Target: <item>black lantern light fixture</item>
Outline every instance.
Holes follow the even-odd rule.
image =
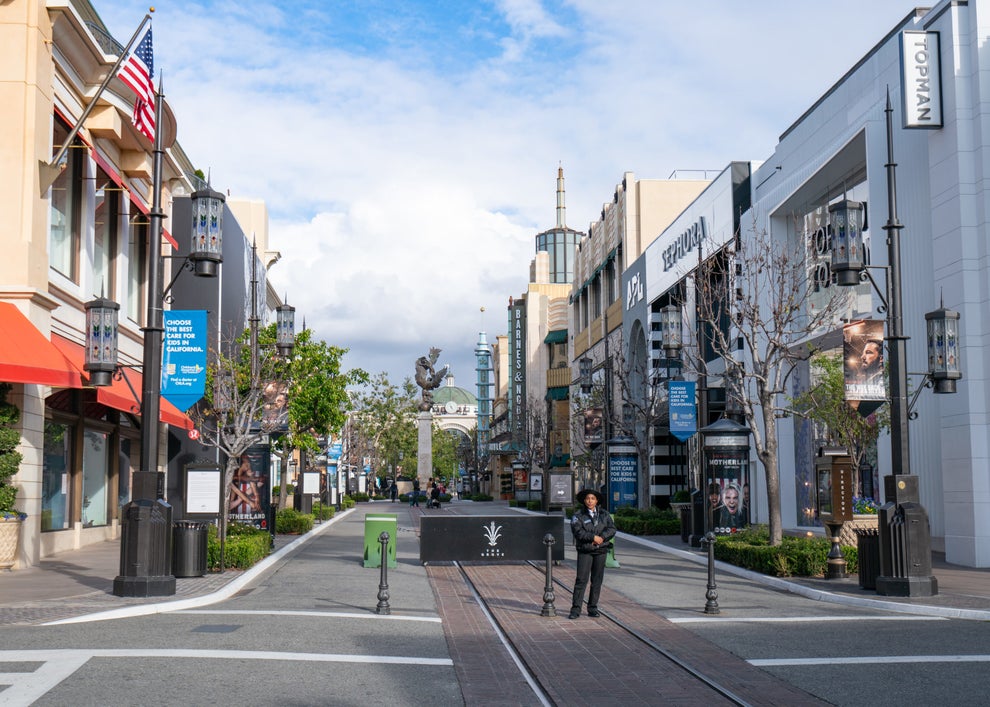
[[[829,217],[832,235],[831,244],[831,271],[835,274],[837,284],[843,286],[854,286],[860,283],[862,273],[866,266],[864,259],[864,246],[862,230],[863,220],[863,203],[844,199],[829,206]]]
[[[682,314],[680,308],[673,304],[669,304],[662,308],[660,313],[661,335],[661,342],[665,357],[669,359],[679,359],[682,346]]]
[[[112,377],[117,367],[118,341],[118,315],[120,304],[101,296],[96,299],[85,303],[86,317],[86,336],[84,369],[90,375],[90,385],[100,387],[112,384]]]
[[[225,197],[208,186],[191,194],[190,198],[192,209],[192,240],[190,249],[189,260],[193,262],[195,275],[205,277],[216,277],[218,264],[222,262],[222,222]]]
[[[927,330],[928,373],[933,383],[933,392],[937,394],[956,393],[956,381],[962,377],[959,344],[959,313],[945,308],[941,302],[939,309],[925,315]]]
[[[591,393],[592,387],[591,379],[592,369],[592,359],[588,357],[579,358],[579,371],[581,390],[582,394],[587,395]]]
[[[295,308],[283,302],[276,310],[277,321],[276,324],[276,347],[279,355],[286,358],[291,356],[294,348],[294,322]]]

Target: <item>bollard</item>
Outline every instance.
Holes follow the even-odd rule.
[[[717,587],[715,581],[715,567],[714,548],[716,540],[716,534],[710,531],[701,540],[702,544],[707,544],[708,558],[708,575],[706,597],[706,603],[704,609],[704,614],[719,614],[720,612],[717,601]]]
[[[376,613],[390,615],[389,595],[387,579],[387,549],[390,537],[388,532],[382,532],[379,536],[378,540],[381,545],[381,557],[383,558],[381,563],[380,580],[378,596],[378,603],[376,607]]]
[[[556,613],[554,603],[555,598],[552,581],[552,548],[555,543],[555,539],[552,533],[548,533],[544,536],[543,541],[547,548],[546,563],[546,581],[543,599],[544,599],[544,604],[541,611],[541,616],[546,617],[556,617]]]

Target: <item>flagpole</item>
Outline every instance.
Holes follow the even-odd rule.
[[[61,172],[57,165],[70,147],[72,142],[82,128],[89,115],[95,107],[99,98],[116,75],[119,68],[129,54],[133,44],[151,19],[155,8],[150,8],[141,23],[128,42],[94,96],[81,115],[54,157],[50,162],[39,161],[39,170],[40,192],[43,197]]]

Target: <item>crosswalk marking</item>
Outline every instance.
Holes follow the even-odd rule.
[[[792,658],[768,659],[753,659],[746,661],[751,665],[761,667],[804,666],[833,665],[878,664],[938,663],[990,662],[990,655],[909,655],[907,656],[866,656],[844,657]]]
[[[383,620],[440,623],[442,622],[441,618],[436,616],[392,615],[381,615],[365,613],[356,613],[294,610],[182,610],[173,613],[180,614],[213,615],[294,616],[340,618],[352,618],[364,620]]]

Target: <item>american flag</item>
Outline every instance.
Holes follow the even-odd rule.
[[[134,49],[121,66],[117,76],[137,94],[131,121],[137,129],[154,143],[155,131],[155,113],[154,100],[152,30],[149,24]]]

